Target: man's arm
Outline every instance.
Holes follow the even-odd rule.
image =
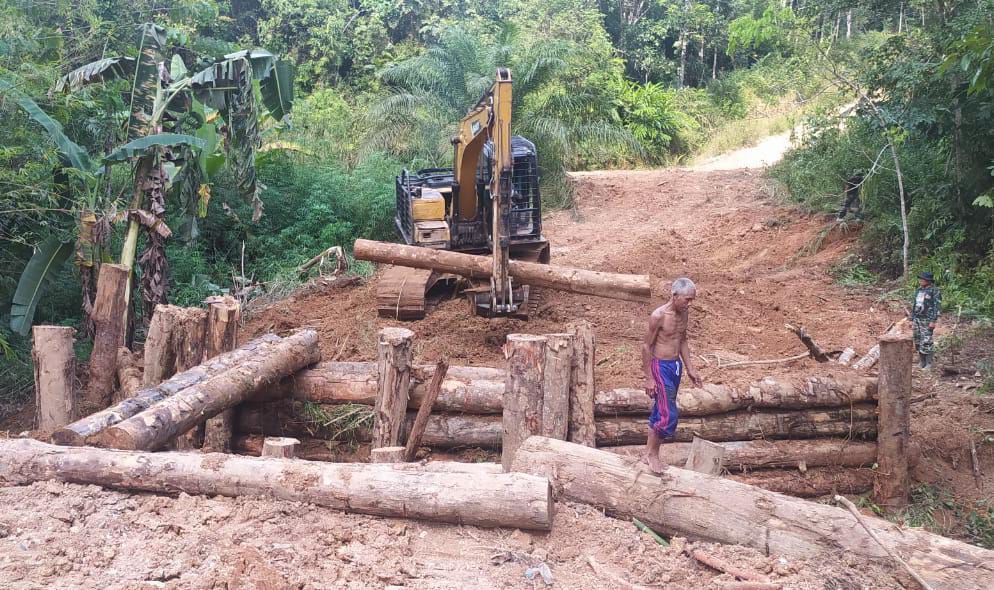
[[[645,381],[645,389],[647,394],[651,396],[654,395],[656,386],[652,371],[653,349],[655,342],[657,333],[660,327],[662,319],[661,315],[654,312],[650,317],[647,331],[642,346],[642,362]]]
[[[692,356],[689,345],[689,341],[685,330],[681,341],[680,356],[682,361],[686,369],[687,374],[694,385],[699,387],[701,384],[701,380],[696,370],[693,365]]]
[[[933,289],[928,318],[930,328],[935,328],[941,309],[941,295],[938,289]]]

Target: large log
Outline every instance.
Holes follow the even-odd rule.
[[[574,334],[574,363],[571,379],[569,409],[569,430],[568,439],[573,442],[593,447],[596,443],[596,426],[594,422],[595,406],[595,389],[594,372],[596,347],[594,330],[590,322],[580,322],[570,326],[569,331]]]
[[[601,272],[512,260],[508,264],[508,273],[517,283],[608,298],[642,302],[648,302],[651,294],[649,275],[631,275]],[[360,239],[355,241],[353,253],[356,259],[400,266],[458,274],[470,278],[489,279],[493,270],[491,257]]]
[[[178,373],[200,364],[203,360],[207,311],[200,308],[190,308],[159,304],[155,308],[149,327],[144,350],[144,361],[143,382],[145,387],[152,387]]]
[[[867,559],[889,562],[889,555],[867,535],[846,510],[783,495],[741,483],[668,466],[659,478],[638,462],[600,450],[546,438],[532,437],[519,447],[513,465],[513,470],[549,477],[562,499],[591,504],[625,520],[635,517],[662,534],[747,546],[771,555],[802,559],[821,559],[841,552]],[[867,524],[885,544],[902,556],[938,590],[988,590],[994,586],[994,552],[917,529],[901,527],[877,518],[866,518]]]
[[[56,326],[33,326],[32,331],[32,349],[31,353],[34,370],[35,401],[36,407],[36,429],[49,432],[70,422],[77,417],[78,407],[76,386],[76,360],[74,352],[75,328]]]
[[[125,420],[180,391],[198,384],[238,364],[256,353],[257,348],[281,341],[279,337],[274,335],[265,335],[248,343],[239,349],[222,355],[174,376],[156,386],[143,389],[130,398],[124,400],[107,409],[90,415],[53,432],[51,441],[57,444],[79,446],[87,443],[89,439],[106,428]]]
[[[709,416],[684,418],[679,421],[674,440],[678,442],[690,442],[695,435],[715,442],[756,439],[812,438],[834,436],[862,439],[872,438],[877,432],[875,405],[861,404],[848,408],[751,412],[739,411]],[[611,446],[643,443],[647,435],[647,418],[625,416],[614,418],[597,419],[597,446]]]
[[[854,495],[865,493],[873,488],[874,471],[870,469],[852,469],[833,467],[809,469],[805,472],[777,469],[730,475],[729,479],[779,493],[802,498],[814,498],[837,494]]]
[[[574,360],[574,335],[566,333],[546,334],[546,355],[543,394],[542,435],[566,441],[568,432],[570,389]]]
[[[379,332],[378,349],[378,386],[375,407],[372,441],[373,448],[400,446],[401,441],[400,435],[407,408],[410,384],[410,373],[412,362],[412,344],[414,332],[401,328],[384,328]]]
[[[543,393],[545,378],[546,356],[546,345],[547,341],[545,337],[525,334],[508,334],[505,346],[505,355],[507,359],[507,373],[502,416],[501,461],[505,470],[509,470],[514,453],[519,445],[528,437],[542,432],[543,412]]]
[[[237,348],[238,336],[241,320],[241,308],[239,302],[230,296],[208,298],[205,302],[207,306],[207,319],[204,358],[209,359]],[[230,452],[234,414],[234,408],[229,408],[207,421],[204,427],[204,439],[203,450],[207,452]]]
[[[910,431],[910,402],[912,383],[913,342],[910,335],[883,335],[879,340],[880,352],[879,386],[880,390],[879,415],[879,448],[878,452],[879,476],[874,486],[874,501],[888,510],[896,511],[904,509],[908,504],[910,489],[908,454]]]
[[[704,416],[748,408],[795,409],[848,406],[855,403],[875,401],[877,394],[877,384],[875,379],[860,377],[838,376],[834,377],[814,377],[789,381],[767,377],[746,387],[734,387],[725,385],[707,384],[700,388],[689,387],[680,389],[677,401],[680,416]],[[598,392],[595,398],[596,413],[601,416],[650,413],[652,401],[642,389],[623,388]]]
[[[155,450],[204,420],[246,399],[254,392],[320,359],[317,334],[312,330],[303,330],[276,343],[263,347],[236,366],[197,385],[183,390],[132,417],[104,430],[96,438],[96,445],[119,449]]]
[[[551,528],[554,507],[548,479],[524,474],[446,473],[382,465],[321,463],[295,459],[261,458],[216,454],[184,453],[151,453],[107,450],[84,447],[59,447],[27,439],[0,441],[0,482],[6,485],[21,485],[49,479],[121,489],[168,493],[266,497],[315,504],[351,512],[475,525],[547,530]]]
[[[752,441],[730,441],[719,443],[725,448],[724,467],[732,471],[770,468],[807,468],[827,466],[870,467],[877,461],[877,444],[873,442],[861,442],[844,439],[812,439],[808,440]],[[689,454],[691,443],[664,443],[660,449],[660,459],[666,464],[680,466],[685,464]],[[641,458],[645,452],[645,444],[631,446],[605,447],[604,450],[632,458]]]
[[[93,346],[90,358],[88,384],[86,395],[86,402],[94,408],[101,409],[109,405],[114,388],[114,381],[116,374],[117,349],[124,344],[126,328],[126,295],[130,268],[124,265],[105,263],[100,266],[96,297],[91,317],[95,326]]]

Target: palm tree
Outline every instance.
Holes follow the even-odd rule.
[[[418,56],[390,65],[379,73],[391,91],[374,104],[368,112],[369,126],[366,143],[368,149],[389,151],[419,165],[442,165],[451,162],[452,148],[449,140],[459,120],[492,84],[497,67],[510,67],[514,79],[512,132],[529,138],[537,145],[544,186],[561,205],[566,202],[565,170],[578,163],[583,155],[599,149],[639,149],[636,140],[620,125],[610,98],[586,87],[568,75],[570,59],[579,49],[568,41],[557,40],[526,43],[512,26],[504,26],[494,43],[487,44],[478,36],[459,28],[448,29],[435,44]]]

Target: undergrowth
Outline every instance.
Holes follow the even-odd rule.
[[[374,415],[373,407],[365,405],[352,403],[333,406],[324,406],[310,402],[306,402],[302,405],[301,413],[306,419],[304,426],[310,431],[312,435],[321,434],[333,440],[354,442],[358,440],[360,434],[372,428]]]

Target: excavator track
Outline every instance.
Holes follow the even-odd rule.
[[[427,293],[444,275],[434,271],[395,266],[387,268],[381,276],[377,288],[376,298],[379,316],[402,320],[415,320],[424,318],[427,311]]]

